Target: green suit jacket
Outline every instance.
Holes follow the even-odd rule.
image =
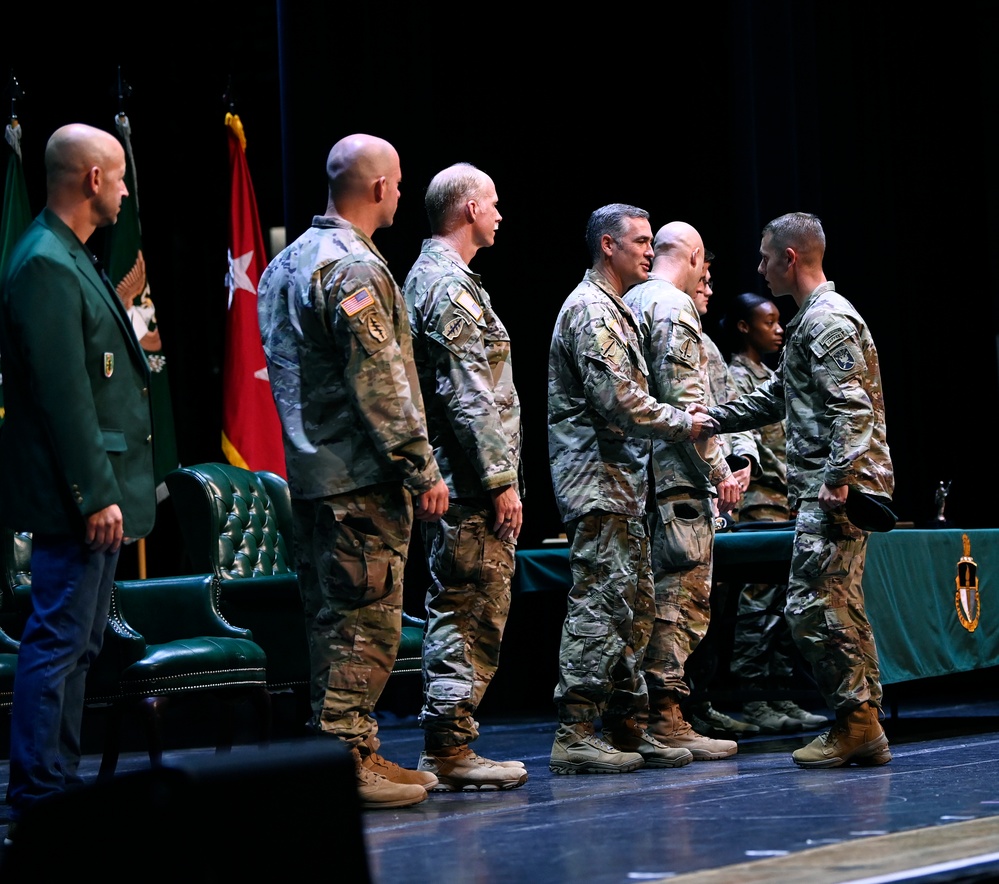
[[[156,512],[148,365],[120,301],[95,269],[89,251],[59,218],[46,207],[19,240],[0,283],[0,353],[6,414],[0,433],[0,522],[15,530],[74,535],[81,533],[87,516],[113,503],[122,509],[125,537],[143,537],[152,529]]]

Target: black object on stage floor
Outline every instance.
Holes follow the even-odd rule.
[[[260,880],[261,873],[280,878],[297,874],[315,876],[324,852],[336,857],[337,875],[358,884],[370,883],[353,759],[340,741],[323,737],[216,755],[184,757],[155,768],[123,774],[39,801],[24,814],[0,862],[0,877],[6,884],[80,872],[89,867],[99,878],[113,866],[119,874],[149,882],[183,881],[205,884],[231,880]]]

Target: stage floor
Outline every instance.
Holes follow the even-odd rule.
[[[548,716],[484,719],[477,751],[491,758],[524,760],[531,777],[523,787],[508,792],[434,793],[416,807],[361,813],[370,879],[377,884],[433,881],[442,884],[585,881],[589,884],[624,884],[637,881],[704,882],[807,881],[811,884],[905,881],[999,881],[999,698],[983,695],[982,685],[996,682],[980,679],[964,689],[946,681],[913,688],[886,723],[894,760],[884,767],[804,771],[793,765],[789,752],[811,739],[817,730],[792,737],[756,737],[741,741],[738,755],[722,761],[696,762],[676,770],[641,770],[625,775],[556,776],[547,769],[555,722]],[[382,754],[402,764],[416,766],[423,736],[413,716],[382,716]],[[280,846],[266,843],[268,818],[283,812],[281,807],[245,807],[247,850],[257,838],[280,857]],[[336,851],[317,844],[317,876],[336,867]],[[143,752],[123,754],[119,774],[149,767]],[[99,755],[84,758],[84,777],[96,777]],[[190,753],[212,755],[212,749],[189,748],[167,753],[166,760]],[[176,820],[176,848],[183,849],[184,819]],[[302,803],[313,807],[323,795],[302,794]],[[0,762],[0,788],[6,789],[7,761]],[[236,745],[233,754],[260,751],[249,745]],[[5,824],[5,809],[0,806],[0,828]]]

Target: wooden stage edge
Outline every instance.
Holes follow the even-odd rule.
[[[836,843],[775,857],[662,879],[655,884],[731,884],[734,880],[744,884],[766,884],[807,881],[811,884],[860,884],[867,881],[910,880],[918,875],[928,875],[965,870],[971,874],[977,865],[995,868],[999,860],[999,817],[990,817],[853,840],[847,844]]]

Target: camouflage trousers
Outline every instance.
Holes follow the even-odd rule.
[[[715,529],[710,499],[681,495],[660,496],[648,514],[655,603],[655,620],[643,667],[651,708],[656,709],[666,700],[678,701],[688,696],[691,690],[684,678],[685,663],[706,635],[710,621],[710,599],[712,579],[712,553]]]
[[[819,689],[831,710],[848,710],[868,700],[880,707],[882,696],[879,665],[874,636],[865,611],[862,578],[869,535],[851,524],[842,509],[831,513],[822,513],[816,500],[801,501],[796,525],[785,614],[797,647],[811,666]]]
[[[744,584],[735,588],[738,593],[730,669],[747,687],[766,688],[784,687],[792,679],[794,670],[794,645],[784,612],[787,596],[787,584]],[[791,517],[787,507],[771,506],[755,506],[740,509],[739,522],[786,521]]]
[[[304,610],[312,672],[310,696],[314,726],[365,752],[378,751],[377,722],[372,713],[394,665],[400,641],[404,573],[413,520],[412,496],[400,484],[370,486],[359,491],[315,500],[293,500],[295,560]]]
[[[648,697],[641,668],[654,617],[654,600],[647,535],[642,519],[597,510],[565,525],[570,539],[570,565],[572,577],[559,654],[559,680],[554,697],[559,722],[568,723],[643,716],[647,715]]]
[[[424,704],[419,718],[427,749],[464,745],[479,737],[475,712],[498,667],[501,641],[510,609],[516,543],[499,539],[492,529],[496,517],[491,506],[476,507],[453,503],[439,523],[421,523],[420,527],[432,582],[426,597],[427,622],[423,647]]]

